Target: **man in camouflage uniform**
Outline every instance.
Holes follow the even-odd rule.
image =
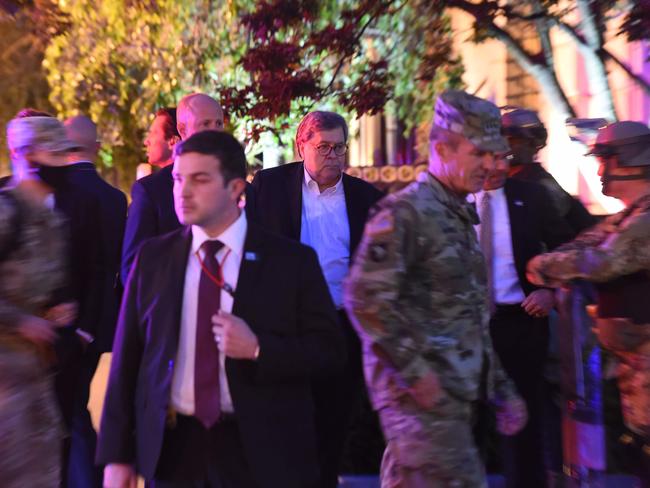
[[[546,146],[548,132],[535,111],[509,106],[502,116],[503,134],[507,139],[512,152],[511,165],[509,176],[511,178],[538,183],[546,187],[551,197],[551,202],[557,211],[571,227],[576,234],[581,231],[594,225],[597,221],[586,209],[579,200],[573,197],[561,187],[552,175],[543,168],[542,164],[535,160],[539,151]]]
[[[530,261],[528,267],[529,281],[541,286],[557,286],[574,279],[583,279],[596,283],[598,303],[596,325],[600,342],[620,359],[618,375],[624,421],[633,434],[627,437],[628,442],[637,448],[632,453],[645,486],[650,486],[650,129],[642,123],[626,121],[611,124],[600,130],[590,154],[597,156],[604,194],[622,200],[626,209],[609,217],[571,242],[558,248],[554,252],[538,256]]]
[[[379,204],[378,212],[367,225],[346,285],[345,305],[362,339],[367,382],[374,406],[379,413],[387,445],[381,469],[382,488],[486,487],[485,474],[473,442],[471,424],[472,404],[484,390],[498,408],[497,420],[501,431],[510,435],[523,427],[526,419],[525,406],[502,369],[493,351],[487,326],[489,318],[485,265],[473,226],[479,221],[474,207],[466,201],[467,194],[480,190],[488,172],[494,165],[494,153],[509,149],[500,132],[500,114],[493,104],[460,91],[447,91],[437,99],[431,136],[429,172],[421,174],[417,181],[398,193],[388,197]]]

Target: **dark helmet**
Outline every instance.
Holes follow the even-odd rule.
[[[631,167],[650,166],[650,130],[646,125],[639,122],[631,121],[622,121],[610,124],[599,130],[595,141],[591,149],[587,154],[590,155],[606,157],[611,156],[617,156],[617,165],[620,167]]]
[[[610,124],[599,130],[597,137],[591,149],[587,154],[601,157],[601,164],[604,164],[604,172],[601,177],[603,185],[603,193],[608,194],[609,183],[615,181],[650,180],[650,129],[642,123],[631,121],[623,121]],[[644,170],[640,174],[612,175],[610,170],[616,166],[621,168],[628,167],[640,167]]]
[[[532,141],[537,151],[545,147],[547,140],[547,131],[536,112],[526,109],[515,107],[506,106],[502,115],[502,133],[507,137],[516,137]]]

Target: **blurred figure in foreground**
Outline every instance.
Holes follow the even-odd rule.
[[[60,480],[60,441],[64,437],[54,391],[50,365],[53,355],[52,343],[57,339],[56,328],[71,323],[76,316],[76,307],[71,303],[62,303],[61,298],[66,285],[66,269],[63,219],[54,209],[53,189],[42,178],[49,168],[66,165],[67,151],[74,146],[66,139],[63,125],[53,117],[38,116],[13,119],[6,130],[14,173],[6,188],[0,192],[0,477],[3,488],[58,487]]]

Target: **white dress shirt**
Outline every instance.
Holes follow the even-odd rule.
[[[526,297],[520,284],[514,260],[512,240],[508,207],[504,187],[496,189],[487,191],[490,195],[490,205],[492,213],[493,230],[492,235],[493,239],[492,244],[493,264],[492,262],[495,304],[520,304]],[[483,191],[476,195],[477,208],[480,208],[485,192]],[[479,237],[481,230],[480,223],[476,228]]]
[[[200,247],[205,241],[210,239],[200,227],[192,226],[192,242],[186,268],[178,348],[171,389],[171,404],[176,411],[184,415],[193,415],[195,411],[194,388],[196,333],[198,306],[198,293],[201,274],[201,265],[195,253],[199,252],[203,261],[204,250]],[[238,219],[220,235],[212,240],[218,240],[224,244],[216,255],[217,262],[222,263],[223,281],[236,291],[247,228],[245,212],[241,211]],[[219,383],[221,408],[222,412],[233,413],[233,407],[225,370],[225,355],[220,353]],[[220,309],[231,314],[234,298],[222,288],[220,296]],[[224,262],[228,249],[229,254]]]
[[[321,192],[317,184],[305,169],[302,190],[301,242],[313,248],[316,252],[327,284],[334,303],[337,308],[343,308],[343,281],[348,272],[350,259],[350,232],[344,191],[341,177],[335,186],[328,188]]]

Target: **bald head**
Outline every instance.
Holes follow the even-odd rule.
[[[221,105],[213,98],[207,95],[200,93],[193,93],[182,98],[177,107],[177,126],[181,139],[186,139],[197,132],[207,130],[215,130],[222,131],[224,127],[224,115]]]
[[[83,115],[68,118],[64,123],[68,139],[75,143],[80,149],[76,152],[70,155],[70,162],[85,160],[95,162],[100,145],[97,139],[97,128],[93,121],[88,117]]]

